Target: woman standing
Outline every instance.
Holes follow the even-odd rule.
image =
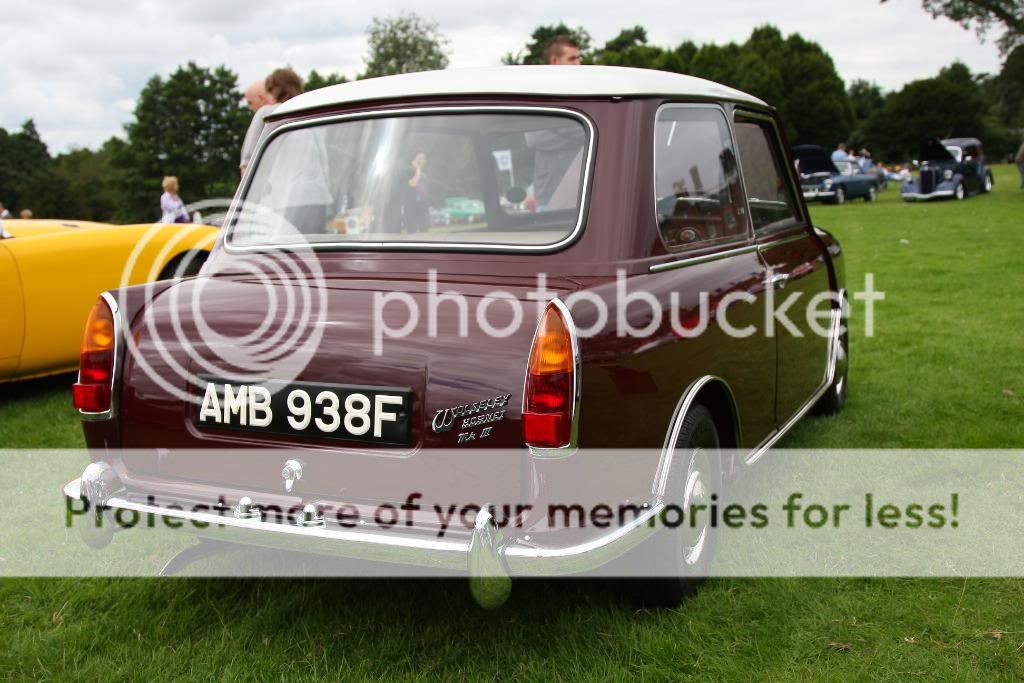
[[[161,217],[161,223],[189,223],[189,215],[183,202],[178,195],[179,189],[178,179],[173,176],[168,176],[163,178],[162,185],[164,192],[160,199]]]

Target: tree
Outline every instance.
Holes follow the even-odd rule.
[[[1003,33],[997,41],[1001,51],[1005,54],[1024,40],[1024,4],[1019,0],[922,0],[922,6],[935,17],[946,17],[967,29],[974,28],[980,37],[984,37],[990,29],[997,25],[1002,27]]]
[[[47,170],[34,174],[26,190],[30,207],[37,217],[100,221],[110,221],[116,208],[110,180],[111,168],[109,146],[104,146],[100,150],[76,149],[58,156]]]
[[[336,72],[321,74],[314,68],[309,74],[304,83],[304,90],[308,92],[314,90],[324,87],[348,82],[349,79],[343,75]]]
[[[413,13],[402,13],[395,17],[373,19],[367,30],[368,44],[367,66],[363,78],[441,69],[447,68],[448,63],[447,38],[440,33],[437,23],[424,19]]]
[[[544,47],[550,39],[559,35],[566,35],[572,38],[580,47],[582,61],[587,62],[591,61],[590,49],[592,40],[590,34],[582,27],[570,28],[563,22],[553,25],[542,25],[537,27],[531,35],[531,41],[525,45],[525,49],[514,53],[508,53],[502,58],[502,62],[509,65],[520,64],[535,65],[544,64]]]
[[[647,44],[647,33],[645,28],[639,25],[637,25],[631,28],[624,29],[614,38],[606,42],[601,52],[621,52],[630,48]]]
[[[880,108],[884,103],[884,96],[880,87],[877,83],[871,82],[861,79],[855,79],[848,88],[847,93],[851,103],[855,125],[859,124],[868,119],[872,113]]]
[[[930,137],[946,138],[961,136],[977,136],[984,141],[990,156],[998,156],[1001,137],[1005,135],[990,117],[981,88],[966,66],[960,62],[940,70],[938,77],[911,82],[887,97],[882,107],[871,115],[863,127],[864,135],[881,153],[884,158],[904,160],[916,158],[921,140]]]
[[[204,68],[190,62],[164,79],[158,76],[152,77],[140,94],[134,112],[134,120],[126,126],[127,144],[115,145],[111,149],[118,203],[116,216],[121,220],[146,221],[157,218],[162,177],[172,175],[179,177],[183,197],[187,201],[232,196],[237,185],[240,146],[251,115],[240,103],[236,74],[224,67]]]
[[[998,76],[994,80],[994,106],[1002,123],[1008,127],[1016,129],[1024,129],[1024,45],[1020,45],[1009,53]]]
[[[754,30],[746,43],[708,44],[699,47],[688,40],[672,50],[648,45],[643,40],[647,36],[636,28],[624,30],[597,53],[596,60],[603,64],[657,69],[693,75],[734,87],[757,96],[778,108],[790,138],[794,143],[807,142],[829,146],[848,139],[853,126],[854,116],[844,85],[830,57],[819,45],[794,34],[785,37],[774,26],[763,26]]]
[[[19,132],[11,134],[0,127],[0,200],[12,213],[25,208],[31,208],[30,186],[35,175],[48,173],[52,163],[47,147],[41,140],[33,120],[29,119],[23,125]]]

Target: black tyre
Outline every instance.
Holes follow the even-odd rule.
[[[171,259],[161,272],[158,279],[163,280],[186,277],[191,277],[197,275],[209,256],[208,252],[202,251],[190,251],[178,255]]]
[[[833,204],[841,205],[845,203],[846,199],[846,193],[844,188],[840,186],[835,188],[835,196],[833,200]]]
[[[956,186],[954,190],[954,196],[955,200],[960,201],[964,200],[966,197],[966,189],[963,182],[959,182]]]
[[[877,197],[878,189],[874,186],[870,186],[868,193],[865,197],[865,201],[869,203],[876,201]]]
[[[994,186],[994,180],[992,174],[988,171],[983,181],[982,190],[985,193],[990,193]]]
[[[722,471],[719,434],[712,413],[701,404],[692,407],[684,419],[677,439],[666,489],[666,506],[678,514],[665,514],[662,521],[669,521],[673,527],[664,527],[637,549],[644,557],[649,566],[675,568],[672,576],[629,579],[632,595],[643,605],[654,607],[675,607],[694,593],[703,582],[715,552],[716,539],[714,529],[709,526],[706,512],[696,516],[697,524],[691,527],[691,511],[693,505],[709,505],[711,494],[722,492]]]

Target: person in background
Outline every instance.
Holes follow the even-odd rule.
[[[1021,177],[1021,188],[1024,189],[1024,142],[1023,140],[1015,156],[1015,162]]]
[[[19,214],[19,217],[24,220],[31,220],[33,217],[33,213],[31,209],[26,208],[21,210]]]
[[[7,218],[11,218],[10,212],[6,209],[2,203],[0,203],[0,219]]]
[[[248,107],[254,114],[243,140],[240,158],[240,175],[244,175],[253,154],[264,124],[265,118],[274,110],[276,103],[273,97],[267,92],[265,79],[251,83],[245,92],[245,97]]]
[[[8,239],[12,237],[12,235],[6,231],[3,225],[2,217],[0,217],[0,240],[4,239]]]
[[[567,35],[560,34],[553,37],[546,42],[543,53],[544,60],[544,64],[551,65],[579,65],[581,62],[581,53],[579,45],[574,39]]]
[[[266,90],[265,79],[260,79],[251,83],[246,89],[244,95],[247,105],[254,114],[262,107],[273,102]]]
[[[244,175],[258,142],[263,129],[265,118],[271,114],[276,108],[280,104],[303,92],[303,82],[300,76],[293,70],[289,68],[279,68],[272,72],[264,81],[264,103],[255,112],[252,120],[243,141],[240,160],[240,175]],[[247,102],[249,101],[247,90]]]
[[[189,222],[189,216],[184,204],[179,195],[179,183],[177,178],[173,176],[168,176],[163,178],[162,185],[164,192],[160,199],[161,217],[161,223],[185,223]]]
[[[866,174],[874,165],[870,152],[866,148],[862,148],[859,153],[861,170]]]
[[[849,156],[847,153],[847,147],[845,143],[841,142],[837,145],[837,149],[832,152],[831,158],[833,162],[842,161],[848,160]]]

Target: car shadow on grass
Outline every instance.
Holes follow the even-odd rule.
[[[76,373],[65,373],[34,379],[8,382],[0,384],[0,408],[4,407],[9,404],[36,399],[46,396],[52,396],[64,393],[70,395],[70,387],[75,382],[77,377]]]

